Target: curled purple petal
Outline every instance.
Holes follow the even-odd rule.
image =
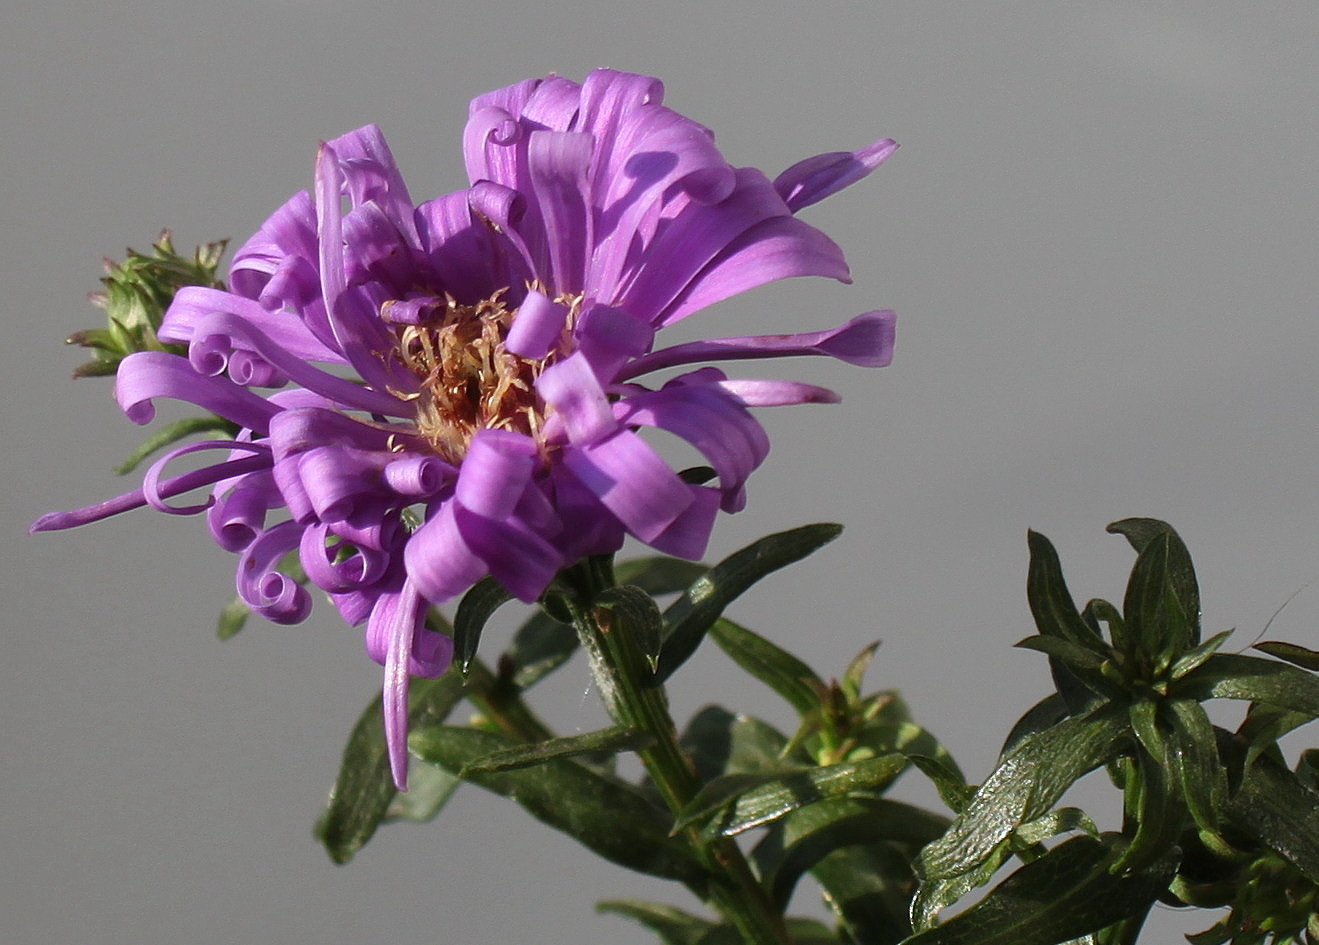
[[[151,401],[159,396],[190,402],[249,429],[265,432],[271,419],[278,411],[267,400],[225,379],[199,376],[183,358],[163,352],[145,351],[129,355],[121,362],[116,376],[115,395],[122,410],[136,424],[147,424],[154,418],[155,411]]]
[[[482,430],[473,436],[455,488],[455,499],[465,508],[482,517],[501,520],[509,517],[529,484],[536,465],[537,446],[530,438],[506,431]]]
[[[630,533],[647,542],[659,535],[683,512],[693,499],[686,485],[656,453],[633,432],[621,429],[606,439],[564,449],[563,463],[620,521]]]
[[[295,522],[284,522],[267,529],[250,544],[240,557],[237,575],[237,587],[239,596],[252,611],[275,623],[284,624],[298,623],[305,619],[311,608],[310,594],[292,578],[278,571],[277,567],[284,555],[298,547],[301,539],[302,528]]]
[[[521,357],[533,360],[544,358],[557,341],[563,330],[568,311],[567,307],[549,300],[542,292],[531,291],[524,299],[505,341],[506,349]]]
[[[812,354],[865,366],[888,364],[893,348],[893,313],[872,311],[830,331],[692,341],[655,350],[656,332],[719,301],[779,279],[810,275],[849,281],[844,254],[828,237],[792,214],[862,178],[893,151],[887,139],[855,152],[821,155],[793,166],[772,182],[759,170],[729,166],[708,129],[666,106],[658,79],[597,69],[580,84],[555,75],[521,82],[474,99],[461,143],[470,186],[415,204],[380,129],[370,124],[321,145],[310,186],[281,205],[235,255],[228,290],[186,286],[164,314],[160,340],[188,345],[186,358],[158,350],[133,354],[120,363],[115,397],[133,422],[149,422],[158,396],[179,400],[239,425],[236,439],[180,445],[148,470],[140,489],[87,508],[42,516],[32,531],[72,527],[145,505],[173,513],[202,512],[215,543],[239,556],[237,583],[246,606],[278,623],[301,621],[312,604],[307,589],[278,567],[296,552],[309,579],[353,626],[364,623],[366,651],[385,667],[384,702],[389,757],[397,784],[406,783],[407,677],[444,672],[453,644],[423,626],[427,606],[448,602],[488,575],[525,602],[537,599],[560,571],[588,556],[612,554],[630,535],[665,553],[696,559],[704,552],[717,512],[743,508],[748,479],[769,453],[769,441],[750,408],[838,400],[831,390],[795,381],[735,379],[702,362]],[[716,483],[688,485],[645,438],[679,437],[715,468]],[[223,448],[224,461],[168,478],[163,472],[178,457]],[[638,378],[674,366],[688,369],[656,390]],[[172,502],[195,488],[205,490],[205,501]]]
[[[180,476],[162,482],[161,475],[168,464],[179,457],[203,450],[222,449],[230,453],[230,459],[209,469],[228,469],[241,454],[248,453],[255,454],[264,463],[263,468],[269,465],[271,453],[269,447],[263,444],[250,443],[233,440],[195,442],[171,450],[149,467],[143,482],[143,493],[146,503],[156,510],[173,514],[195,514],[207,510],[215,502],[212,496],[205,503],[178,507],[167,504],[164,487],[173,487],[176,491]],[[180,493],[171,490],[171,496]]]
[[[570,441],[577,443],[587,443],[599,440],[615,430],[617,426],[608,400],[598,381],[590,363],[582,353],[577,353],[545,370],[537,382],[536,390],[555,411],[558,421],[563,424]]]

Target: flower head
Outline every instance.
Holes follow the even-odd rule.
[[[765,459],[769,442],[748,407],[838,400],[830,390],[796,382],[731,379],[714,366],[693,367],[654,388],[640,380],[655,371],[717,360],[822,354],[870,367],[891,357],[893,314],[873,311],[828,331],[655,346],[657,331],[724,298],[787,276],[849,277],[840,249],[793,213],[863,177],[897,147],[891,141],[802,161],[772,182],[757,170],[729,166],[707,129],[662,105],[662,85],[652,78],[597,69],[579,84],[554,76],[520,83],[473,100],[462,144],[471,187],[414,205],[379,129],[368,126],[320,146],[313,190],[296,194],[234,255],[228,291],[194,286],[178,292],[159,330],[161,340],[187,345],[187,357],[152,350],[127,357],[119,370],[115,396],[132,421],[149,422],[157,396],[190,401],[241,426],[237,439],[193,443],[173,450],[148,471],[141,489],[97,506],[42,517],[33,530],[70,527],[143,505],[177,513],[205,513],[214,540],[239,556],[238,593],[253,611],[282,624],[303,620],[312,604],[307,589],[277,569],[296,550],[309,581],[327,593],[349,624],[365,623],[367,651],[385,667],[385,720],[396,780],[404,782],[407,677],[443,673],[451,657],[450,641],[422,624],[428,605],[448,601],[488,574],[526,602],[537,598],[559,570],[587,555],[613,552],[629,534],[665,553],[697,559],[703,553],[717,512],[743,508],[747,476]],[[642,436],[646,428],[662,429],[693,444],[717,474],[711,485],[690,484],[675,472]],[[180,455],[211,450],[222,456],[212,465],[166,478],[165,467]],[[208,486],[205,503],[177,506],[169,499]]]

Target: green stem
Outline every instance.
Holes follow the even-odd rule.
[[[554,737],[554,733],[537,717],[515,689],[496,676],[478,659],[474,659],[468,669],[465,696],[482,714],[502,731],[529,743],[542,742]]]
[[[689,757],[681,748],[663,687],[652,685],[654,652],[648,652],[641,641],[652,634],[657,639],[659,613],[647,597],[653,627],[641,627],[636,615],[621,604],[616,608],[599,601],[603,593],[615,587],[609,558],[591,559],[573,570],[572,579],[579,599],[568,601],[576,629],[588,655],[597,686],[610,715],[617,724],[647,732],[655,739],[651,746],[638,752],[644,767],[672,813],[677,814],[695,797],[702,784]],[[696,828],[686,828],[679,832],[712,878],[705,892],[708,904],[719,911],[738,931],[747,945],[793,945],[780,914],[769,900],[734,839],[724,838],[708,843],[702,840]]]

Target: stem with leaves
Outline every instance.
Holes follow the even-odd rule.
[[[616,585],[609,556],[587,560],[564,575],[574,594],[564,600],[590,663],[593,676],[610,716],[620,726],[646,734],[648,745],[638,750],[641,762],[670,810],[676,815],[694,799],[701,785],[693,765],[680,746],[663,687],[654,681],[662,626],[661,616],[653,600],[639,588]],[[677,832],[712,878],[703,893],[708,903],[736,927],[747,945],[793,945],[782,916],[768,898],[735,841],[727,837],[707,843],[691,825]]]

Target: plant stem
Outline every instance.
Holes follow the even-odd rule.
[[[589,657],[594,678],[607,709],[617,724],[649,733],[655,742],[638,753],[643,765],[672,813],[677,814],[695,797],[702,784],[691,761],[680,746],[664,688],[652,684],[655,652],[648,652],[642,640],[658,641],[659,613],[652,600],[639,593],[630,598],[606,593],[615,588],[609,559],[591,559],[573,570],[578,598],[568,602],[578,634]],[[747,945],[793,945],[781,916],[768,898],[733,838],[704,842],[695,827],[678,831],[712,878],[704,893],[708,904],[719,911],[738,931]]]

